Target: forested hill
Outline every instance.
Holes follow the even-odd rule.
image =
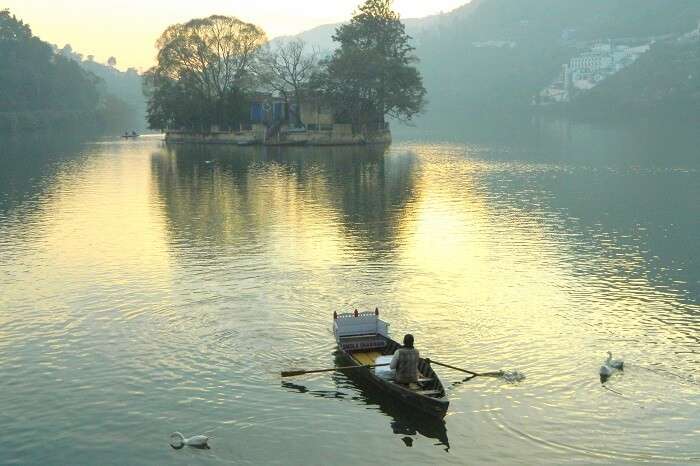
[[[451,22],[451,32],[464,39],[475,41],[495,40],[538,41],[544,38],[560,39],[563,31],[572,29],[577,40],[597,40],[608,37],[656,36],[690,30],[696,27],[700,12],[700,3],[695,0],[603,0],[475,0],[470,3],[444,15],[451,17],[462,16],[462,22]],[[462,9],[468,9],[472,13],[465,16]]]
[[[430,102],[429,114],[463,112],[508,111],[527,108],[535,94],[550,83],[561,70],[561,66],[594,42],[612,39],[663,41],[695,29],[700,18],[700,0],[551,0],[481,0],[476,4],[470,5],[470,13],[450,22],[450,17],[461,10],[446,15],[445,19],[435,27],[429,28],[415,38]],[[639,68],[639,72],[647,72],[650,68]]]
[[[130,118],[125,127],[142,130],[148,127],[145,118],[146,110],[146,100],[143,92],[142,77],[135,68],[130,68],[125,71],[120,71],[117,67],[117,58],[112,56],[104,63],[99,63],[93,55],[84,55],[73,50],[69,43],[61,48],[54,46],[54,51],[63,57],[68,58],[76,62],[85,70],[99,78],[98,91],[108,99],[113,101],[113,105],[125,107],[124,111],[130,113]]]
[[[0,132],[39,129],[48,129],[69,125],[89,125],[104,129],[110,127],[120,127],[132,117],[125,103],[104,91],[104,82],[72,60],[54,52],[53,47],[32,34],[31,28],[6,10],[0,10]]]
[[[412,36],[428,95],[429,104],[423,122],[438,123],[466,113],[495,115],[520,111],[530,111],[533,98],[561,72],[562,65],[597,42],[615,41],[656,43],[649,55],[637,65],[630,68],[572,107],[572,111],[584,110],[588,114],[608,111],[615,107],[653,109],[660,99],[667,103],[680,101],[692,94],[692,83],[687,82],[688,75],[700,76],[692,64],[684,63],[684,57],[691,59],[700,54],[693,46],[679,44],[676,38],[696,28],[700,19],[700,0],[473,0],[450,12],[418,19],[405,19],[407,32]],[[328,50],[335,46],[331,39],[337,25],[325,25],[298,35],[310,44],[322,50]]]
[[[422,37],[427,33],[429,35],[434,31],[449,28],[466,19],[472,12],[483,0],[472,0],[472,2],[464,5],[448,13],[443,13],[420,18],[402,18],[401,20],[405,25],[407,33],[416,40]],[[294,36],[284,36],[275,38],[270,42],[274,43],[287,41],[293,38],[301,39],[324,54],[328,53],[338,46],[337,42],[334,42],[332,38],[336,30],[342,23],[335,23],[318,26]]]

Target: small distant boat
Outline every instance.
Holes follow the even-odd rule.
[[[136,138],[140,137],[141,136],[137,133],[133,131],[131,133],[125,132],[121,137],[125,139]]]
[[[402,346],[388,336],[388,328],[389,324],[379,319],[379,312],[376,308],[374,312],[334,313],[333,330],[340,353],[354,366],[362,366],[384,364],[389,361],[394,352]],[[362,379],[393,398],[413,407],[425,413],[442,418],[446,415],[449,404],[442,382],[426,360],[422,358],[418,362],[419,378],[417,383],[408,385],[400,384],[392,380],[390,372],[383,367],[371,368],[366,367],[345,371],[348,376]]]

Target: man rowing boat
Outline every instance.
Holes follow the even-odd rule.
[[[403,347],[396,350],[390,364],[390,368],[396,370],[395,381],[402,384],[416,383],[418,380],[418,373],[419,351],[414,348],[414,337],[410,334],[405,334],[403,341]]]

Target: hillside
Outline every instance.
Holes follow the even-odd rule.
[[[696,0],[674,0],[670,9],[668,0],[475,0],[448,13],[417,19],[405,19],[407,30],[413,38],[428,94],[429,105],[422,123],[438,123],[457,114],[493,114],[529,111],[533,97],[561,72],[562,65],[595,43],[609,40],[673,42],[676,37],[694,29],[700,18],[700,2]],[[673,52],[657,47],[649,59],[625,71],[624,75],[603,87],[577,108],[586,108],[589,113],[607,101],[612,101],[618,93],[624,101],[649,101],[646,107],[651,109],[654,91],[637,91],[636,81],[649,81],[648,89],[655,80],[656,66],[663,66],[663,54],[679,55],[675,59],[669,56],[667,61],[682,62],[683,51]],[[333,48],[332,36],[337,25],[325,25],[298,36],[323,50]],[[673,66],[665,71],[674,74],[663,79],[681,82],[684,73],[686,80],[693,67]]]
[[[121,71],[115,67],[116,58],[110,57],[115,61],[111,64],[98,63],[92,55],[85,55],[75,52],[68,43],[63,47],[53,46],[56,53],[77,63],[85,70],[98,78],[97,87],[104,99],[113,101],[113,105],[119,105],[126,116],[120,124],[125,128],[143,130],[148,127],[145,120],[146,108],[146,100],[143,94],[142,85],[142,79],[136,69],[130,68],[126,71]]]
[[[147,128],[145,117],[146,113],[146,100],[143,93],[142,86],[142,78],[135,69],[131,68],[123,72],[114,67],[98,63],[94,61],[85,60],[81,64],[82,68],[100,78],[103,88],[103,92],[116,98],[125,103],[130,118],[125,122],[125,128],[143,130]]]
[[[430,112],[510,111],[527,108],[535,94],[559,73],[562,65],[590,43],[615,38],[662,38],[687,32],[694,28],[700,15],[700,2],[693,0],[675,0],[671,9],[666,0],[498,0],[483,0],[469,15],[443,28],[432,28],[417,38],[418,54],[422,60],[421,67],[429,93]]]
[[[103,80],[85,70],[76,62],[55,52],[52,46],[33,35],[30,27],[5,10],[0,10],[0,132],[45,129],[51,129],[69,125],[73,126],[94,127],[98,129],[112,128],[123,123],[127,116],[127,106],[119,99],[105,92]]]
[[[54,55],[50,46],[33,35],[29,27],[5,10],[0,12],[0,131],[44,126],[50,122],[65,122],[85,119],[96,108],[99,98],[94,78],[73,62]]]
[[[483,0],[471,0],[473,1],[448,13],[433,15],[421,18],[402,18],[408,34],[417,41],[432,31],[444,28],[453,27],[457,23],[466,19]],[[311,46],[316,48],[325,54],[335,49],[336,44],[332,39],[336,29],[343,23],[337,23],[318,26],[295,36],[284,36],[278,37],[272,40],[272,44],[286,41],[292,38],[300,38],[306,42]]]
[[[657,43],[633,65],[605,81],[599,86],[583,96],[574,105],[576,111],[583,114],[617,114],[621,112],[629,114],[646,114],[652,112],[664,117],[674,116],[700,118],[700,42],[695,40],[686,42],[670,41]]]

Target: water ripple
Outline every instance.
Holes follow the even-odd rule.
[[[697,463],[700,399],[696,374],[700,360],[697,233],[700,206],[683,201],[699,198],[696,166],[654,167],[537,160],[537,154],[502,146],[410,143],[394,145],[388,152],[372,148],[288,148],[284,152],[252,148],[167,148],[153,139],[134,143],[107,141],[81,146],[73,157],[55,164],[21,194],[0,186],[0,371],[4,409],[0,417],[10,441],[4,448],[8,464],[95,462],[285,464],[285,458],[318,465],[331,456],[344,465],[365,460],[364,451],[379,451],[405,462],[462,464],[465,453],[476,463],[562,464],[573,459],[590,465],[614,462]],[[462,374],[441,368],[437,371],[449,389],[451,408],[445,424],[432,425],[377,397],[341,374],[314,374],[281,383],[281,369],[333,367],[332,312],[378,308],[390,323],[393,336],[413,332],[423,356],[475,371],[512,370],[527,376],[518,382],[485,376],[466,381]],[[164,439],[172,431],[213,434],[215,448],[208,452],[171,452]],[[602,385],[597,372],[608,351],[625,358],[625,370]],[[654,196],[631,189],[640,184],[665,195],[662,206]]]

